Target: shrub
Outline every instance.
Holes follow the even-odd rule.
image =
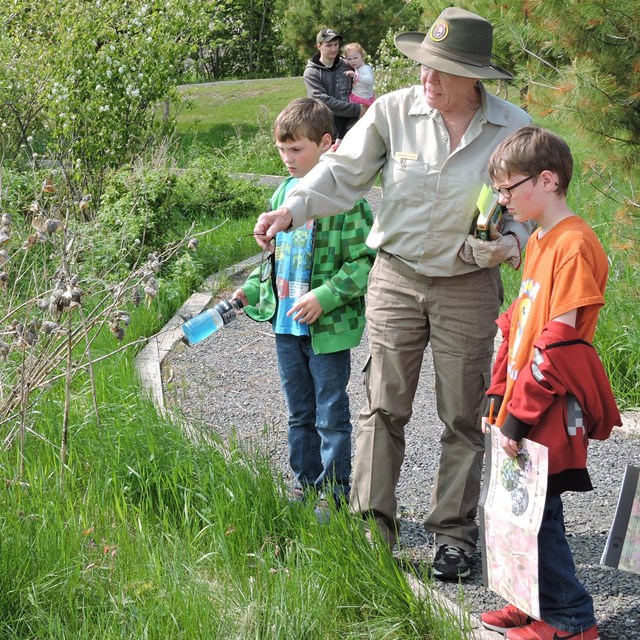
[[[231,178],[219,168],[211,157],[199,157],[192,160],[186,168],[179,170],[169,164],[162,166],[128,166],[112,174],[105,187],[93,232],[99,236],[98,249],[93,259],[105,269],[109,268],[127,253],[124,266],[130,266],[143,246],[146,254],[177,240],[190,225],[200,226],[205,219],[212,220],[254,218],[264,209],[265,195],[262,189],[244,180]]]
[[[398,51],[394,44],[395,31],[388,31],[384,39],[380,44],[374,66],[376,83],[375,87],[376,95],[381,95],[401,88],[408,87],[419,82],[419,69],[415,63]],[[407,31],[404,27],[401,31]]]

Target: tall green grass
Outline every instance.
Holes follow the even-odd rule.
[[[0,634],[14,638],[287,638],[465,638],[464,625],[426,598],[417,599],[385,546],[369,547],[361,524],[345,511],[333,512],[329,523],[319,525],[311,505],[290,505],[282,482],[274,477],[268,460],[229,444],[187,439],[179,424],[162,419],[139,390],[129,358],[123,355],[96,369],[101,412],[98,426],[87,402],[74,403],[68,462],[62,483],[56,447],[60,414],[57,388],[38,406],[36,428],[42,437],[28,439],[24,477],[16,478],[17,455],[5,450],[0,457],[6,488],[0,496]],[[87,388],[78,387],[76,397],[86,397]]]

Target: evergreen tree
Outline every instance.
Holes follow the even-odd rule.
[[[500,51],[506,51],[516,69],[517,76],[527,84],[526,101],[532,112],[558,118],[561,122],[569,122],[596,136],[607,156],[628,166],[637,165],[640,159],[640,4],[635,0],[618,0],[614,3],[604,0],[581,1],[577,0],[526,0],[513,4],[499,19],[501,28],[497,29]]]
[[[371,0],[367,2],[356,2],[345,0],[281,0],[281,8],[283,12],[283,34],[286,42],[295,49],[301,62],[306,61],[314,52],[316,34],[323,27],[335,28],[343,37],[343,43],[357,41],[364,47],[370,57],[374,57],[380,44],[388,30],[399,31],[403,29],[403,25],[409,25],[409,30],[420,30],[423,26],[423,3],[404,0]]]

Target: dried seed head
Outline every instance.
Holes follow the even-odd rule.
[[[44,223],[44,231],[50,235],[62,229],[62,222],[57,219],[47,218]]]
[[[79,207],[81,211],[87,208],[92,198],[91,194],[87,194],[83,196],[82,197],[78,203]]]
[[[154,253],[150,253],[147,261],[147,265],[152,272],[158,274],[161,269],[162,263]]]
[[[113,321],[109,323],[109,328],[111,332],[117,340],[122,341],[125,333],[124,330],[117,321]]]
[[[22,246],[23,249],[27,250],[37,243],[39,239],[37,235],[33,234],[34,235],[29,235],[25,241],[24,242]]]
[[[157,282],[154,280],[152,282],[156,284],[153,287],[151,281],[146,284],[144,288],[145,298],[147,305],[149,306],[157,294],[158,290]]]
[[[12,222],[12,218],[10,214],[4,213],[1,216],[0,221],[0,225],[7,228],[11,226]]]
[[[60,329],[60,325],[52,321],[46,320],[42,322],[41,330],[44,334],[48,335]]]
[[[71,287],[70,290],[71,300],[74,302],[80,303],[82,294],[83,293],[81,289],[77,287]]]
[[[44,231],[45,227],[45,220],[44,216],[40,215],[35,215],[32,220],[31,225],[35,230],[40,232]]]
[[[9,241],[11,237],[9,232],[4,228],[3,228],[1,229],[0,230],[0,246],[4,245],[5,244]]]
[[[194,237],[189,239],[188,244],[187,246],[189,250],[194,251],[196,250],[199,244],[199,239]]]
[[[132,295],[132,299],[134,306],[138,307],[140,304],[142,300],[142,293],[139,287],[137,287],[133,290]]]
[[[52,178],[46,177],[42,184],[42,188],[43,192],[48,193],[55,193],[56,189],[51,179]]]
[[[128,312],[121,310],[116,310],[113,314],[112,322],[118,322],[122,323],[125,327],[129,325],[131,320],[131,316]]]
[[[23,346],[32,347],[37,341],[37,335],[35,331],[31,328],[25,330],[24,329],[18,333],[18,342]]]

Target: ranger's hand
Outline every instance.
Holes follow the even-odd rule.
[[[290,229],[292,225],[292,215],[288,208],[281,207],[273,211],[265,212],[260,215],[254,228],[254,235],[258,244],[263,248],[269,245],[278,231],[286,231]]]
[[[505,262],[515,269],[519,268],[521,260],[521,255],[519,242],[516,236],[512,234],[502,235],[492,226],[491,233],[491,240],[488,241],[479,239],[472,235],[468,235],[462,248],[459,253],[460,258],[468,263],[474,263],[483,268],[490,268]]]

